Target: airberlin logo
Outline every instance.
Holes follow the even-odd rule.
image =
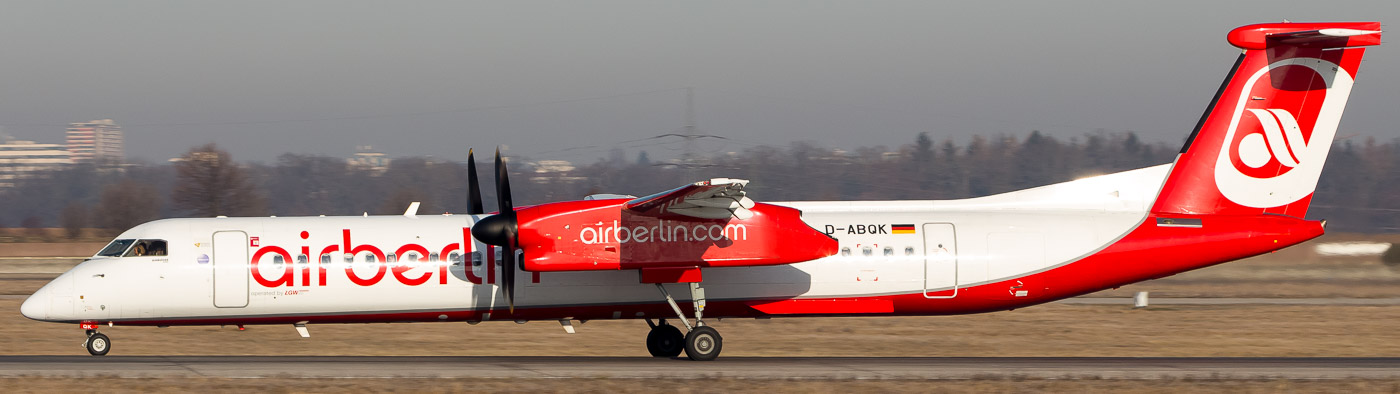
[[[314,249],[308,245],[302,246],[294,259],[293,252],[276,245],[261,246],[253,254],[249,263],[252,278],[262,287],[297,286],[327,286],[329,275],[340,267],[346,280],[358,286],[371,286],[379,283],[389,277],[404,285],[417,286],[429,283],[436,277],[435,283],[442,285],[449,284],[449,265],[471,251],[470,228],[462,228],[463,243],[452,243],[439,247],[432,247],[411,243],[402,245],[394,249],[382,249],[376,245],[364,244],[357,245],[352,242],[351,229],[342,229],[341,242]],[[481,278],[475,277],[469,270],[463,274],[474,284],[482,284]],[[303,240],[309,239],[310,233],[302,230],[299,237]],[[358,261],[350,262],[356,256],[364,256]],[[461,250],[463,244],[468,245],[468,250]],[[343,264],[334,263],[338,260],[345,260]]]
[[[1263,133],[1251,133],[1243,137],[1238,146],[1238,154],[1242,163],[1250,168],[1260,168],[1274,160],[1284,167],[1293,168],[1299,165],[1297,157],[1306,152],[1308,145],[1294,116],[1284,109],[1246,109],[1258,120]]]
[[[731,224],[685,223],[677,224],[671,221],[661,220],[654,225],[620,226],[616,220],[610,225],[600,225],[583,227],[579,233],[579,240],[585,244],[622,243],[689,242],[699,242],[727,240],[742,241],[747,239],[747,227],[743,224]]]
[[[1353,78],[1336,64],[1323,59],[1303,57],[1281,60],[1259,70],[1249,78],[1242,89],[1215,165],[1215,183],[1221,194],[1231,201],[1247,207],[1269,208],[1287,205],[1308,196],[1314,191],[1353,83]],[[1284,109],[1272,108],[1263,109],[1245,108],[1250,101],[1265,99],[1266,94],[1273,99],[1272,104],[1309,111],[1316,107],[1317,111],[1310,133],[1306,134],[1295,115]],[[1281,86],[1314,78],[1326,84],[1324,91],[1275,90],[1270,84]],[[1302,68],[1273,73],[1289,80],[1267,82],[1261,85],[1261,94],[1253,94],[1256,84],[1272,71],[1285,67]],[[1319,94],[1323,96],[1320,106],[1307,102],[1316,99]],[[1258,122],[1245,122],[1245,113],[1252,115]],[[1313,115],[1309,112],[1298,115]]]

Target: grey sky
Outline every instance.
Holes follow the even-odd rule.
[[[1236,55],[1223,34],[1241,24],[1277,21],[1392,21],[1400,12],[1396,2],[1291,1],[817,2],[684,2],[281,2],[127,2],[5,1],[0,16],[0,128],[18,138],[60,143],[66,122],[112,117],[127,129],[128,156],[157,162],[213,140],[242,160],[268,161],[284,151],[346,156],[358,145],[374,145],[392,156],[429,155],[460,161],[468,146],[488,148],[505,143],[516,154],[587,162],[617,143],[677,131],[683,123],[683,87],[694,85],[701,131],[735,139],[703,144],[706,151],[740,150],[750,145],[805,140],[836,148],[907,143],[920,131],[961,140],[970,134],[1024,133],[1035,128],[1065,138],[1096,129],[1139,131],[1147,140],[1179,142],[1194,123]],[[1394,122],[1400,90],[1400,48],[1383,45],[1369,52],[1338,136],[1400,137]],[[656,158],[674,154],[678,143],[644,146]]]

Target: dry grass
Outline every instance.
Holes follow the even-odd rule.
[[[1078,393],[1188,393],[1211,392],[1249,393],[1310,392],[1323,393],[1400,392],[1400,382],[1389,380],[1312,381],[1286,380],[1231,380],[1203,379],[1143,381],[1113,380],[980,379],[968,380],[756,380],[727,378],[695,380],[651,379],[642,380],[572,379],[313,379],[278,378],[250,379],[186,378],[149,379],[93,378],[79,380],[38,378],[0,378],[0,384],[10,392],[236,392],[304,393],[381,392],[573,392],[577,393],[652,392],[700,393],[759,392],[846,393],[1032,393],[1055,392]]]
[[[1087,297],[1113,297],[1130,298],[1138,291],[1148,291],[1153,299],[1162,298],[1395,298],[1400,297],[1400,281],[1390,280],[1298,280],[1280,281],[1258,280],[1226,280],[1210,281],[1167,278],[1130,285],[1115,289],[1106,290],[1087,295]]]
[[[0,244],[14,244],[56,242],[99,242],[103,244],[111,240],[113,236],[117,235],[121,232],[107,229],[87,228],[81,229],[79,236],[75,238],[69,238],[66,230],[62,228],[0,228]],[[4,253],[3,248],[0,248],[0,254]]]
[[[1400,355],[1400,332],[1392,327],[1400,318],[1400,306],[1301,306],[1253,305],[1153,307],[1142,311],[1115,305],[1070,305],[1050,304],[1013,311],[969,316],[864,318],[733,319],[710,322],[725,336],[725,356],[1110,356],[1133,357],[1164,356],[1232,356],[1355,357]],[[113,340],[113,354],[126,355],[443,355],[447,356],[498,355],[547,356],[551,355],[636,356],[645,354],[643,339],[648,329],[642,321],[594,321],[578,326],[579,334],[568,335],[555,322],[537,321],[522,325],[506,322],[488,322],[473,326],[462,323],[431,323],[311,325],[312,338],[299,338],[291,326],[249,326],[246,332],[232,327],[118,327],[103,329]],[[0,300],[0,353],[19,355],[81,355],[82,332],[75,326],[30,321],[17,314],[19,300]]]

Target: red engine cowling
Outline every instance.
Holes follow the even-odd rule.
[[[792,208],[759,203],[752,208],[753,216],[744,220],[734,218],[722,220],[702,219],[676,215],[660,217],[639,214],[623,208],[627,200],[567,201],[518,209],[518,240],[524,255],[524,270],[541,272],[612,270],[648,268],[721,267],[776,265],[803,262],[835,254],[838,248],[836,240],[812,228],[801,220],[801,212]]]

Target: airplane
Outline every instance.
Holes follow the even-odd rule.
[[[1366,46],[1380,44],[1379,22],[1343,23],[1270,23],[1236,27],[1226,37],[1241,53],[1173,163],[978,198],[943,201],[754,202],[745,190],[747,180],[714,178],[644,197],[597,195],[578,200],[517,207],[512,202],[507,168],[497,150],[494,164],[497,212],[484,212],[473,152],[469,152],[468,213],[418,216],[415,203],[403,215],[330,217],[187,218],[152,221],[125,231],[103,249],[39,289],[22,303],[21,313],[30,319],[79,325],[87,333],[83,345],[91,355],[107,355],[112,343],[100,326],[290,325],[304,338],[313,324],[391,322],[557,321],[572,334],[575,320],[642,319],[651,327],[644,342],[651,356],[709,361],[721,354],[723,339],[706,318],[956,315],[1011,310],[1166,276],[1282,249],[1322,235],[1326,221],[1304,220]]]

